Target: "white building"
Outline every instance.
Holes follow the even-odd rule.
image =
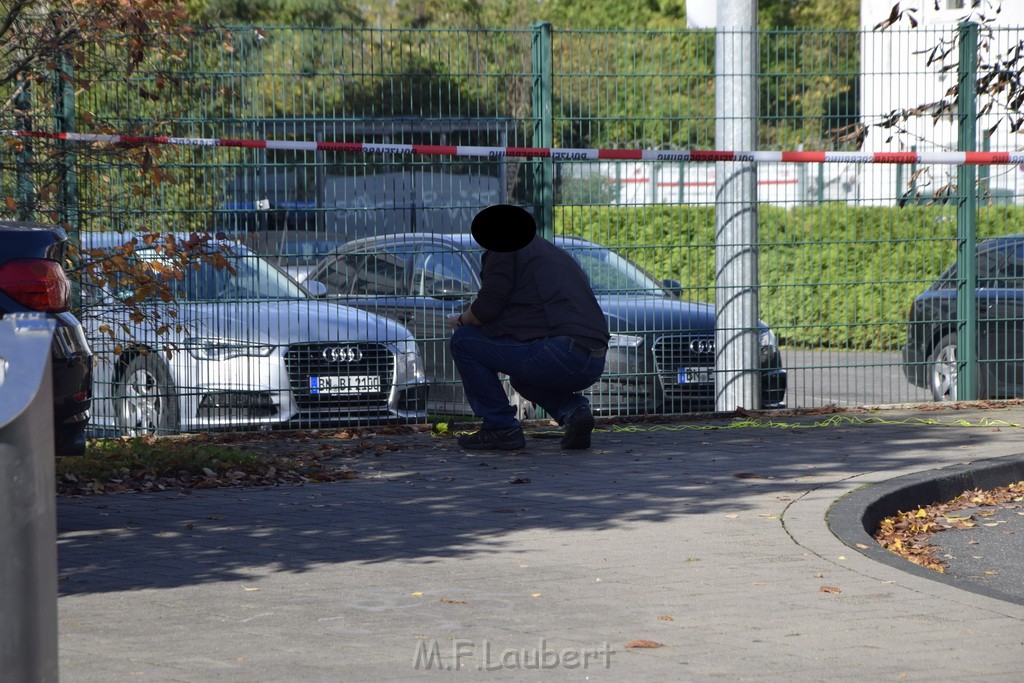
[[[716,167],[713,163],[687,163],[637,162],[600,163],[596,172],[619,189],[617,203],[621,205],[672,204],[715,205]],[[757,165],[757,190],[759,203],[788,207],[830,201],[856,201],[857,169],[852,165],[838,165],[773,163]]]
[[[861,88],[860,93],[862,122],[868,126],[863,150],[872,152],[917,151],[953,151],[957,149],[957,119],[954,97],[948,90],[957,82],[958,47],[954,44],[958,24],[967,19],[981,25],[983,47],[979,59],[986,62],[1024,41],[1024,2],[1018,0],[937,0],[926,0],[912,4],[916,28],[905,18],[883,31],[872,28],[889,18],[895,0],[862,0]],[[888,205],[907,193],[928,196],[956,179],[957,167],[942,165],[914,168],[891,165],[866,165],[861,171],[861,202]],[[1024,135],[1010,132],[1005,104],[983,96],[979,101],[978,150],[1004,151],[1024,149]],[[1009,166],[979,167],[979,176],[994,196],[1014,196],[1016,202],[1024,202],[1024,170]],[[1000,122],[991,138],[984,133]],[[939,54],[949,49],[946,57]]]

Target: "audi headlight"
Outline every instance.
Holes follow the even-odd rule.
[[[198,360],[209,361],[221,361],[243,356],[270,356],[275,346],[267,345],[259,345],[247,341],[228,339],[200,338],[187,338],[184,342],[184,346],[191,356]]]
[[[760,336],[760,344],[763,349],[774,351],[778,348],[778,343],[777,338],[773,331],[769,328],[765,329],[762,329]]]
[[[640,336],[619,334],[611,334],[608,344],[609,348],[620,347],[635,348],[640,346],[644,343],[644,338]]]
[[[426,382],[425,371],[417,345],[414,340],[397,341],[396,368],[396,384],[414,384]]]

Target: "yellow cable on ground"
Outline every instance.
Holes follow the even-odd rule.
[[[866,417],[837,415],[833,415],[824,420],[819,420],[812,423],[784,422],[767,418],[749,418],[721,425],[708,424],[694,425],[610,425],[612,432],[626,432],[704,430],[751,428],[800,429],[840,426],[844,424],[855,425],[875,424],[880,425],[916,424],[923,425],[968,427],[1023,427],[1019,423],[997,420],[984,419],[978,422],[972,422],[961,419],[950,422],[944,422],[936,419],[912,418],[893,420],[872,416]]]
[[[925,426],[989,427],[1023,428],[1020,423],[985,418],[977,422],[961,419],[946,422],[932,418],[909,417],[902,419],[887,419],[876,416],[841,415],[835,414],[824,419],[811,422],[786,422],[770,418],[749,418],[739,419],[723,424],[678,424],[674,425],[654,424],[624,424],[598,425],[597,429],[617,433],[636,433],[660,431],[713,430],[755,428],[786,429],[804,429],[853,425],[908,425],[913,424]],[[452,435],[468,434],[473,432],[458,430],[449,430],[449,424],[440,423],[434,430],[435,435],[447,434]],[[529,433],[538,433],[538,430],[525,430]],[[550,430],[540,430],[540,433],[546,433]]]

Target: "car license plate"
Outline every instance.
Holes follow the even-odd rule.
[[[678,382],[681,384],[709,384],[714,382],[714,367],[691,367],[689,368],[680,368],[678,374]]]
[[[310,394],[347,394],[373,392],[379,392],[381,388],[380,376],[310,376],[309,381]]]

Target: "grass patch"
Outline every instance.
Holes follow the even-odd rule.
[[[56,462],[57,486],[58,493],[70,495],[89,495],[130,491],[155,491],[249,485],[262,486],[356,478],[356,473],[329,463],[315,449],[281,448],[280,440],[261,440],[250,434],[247,440],[217,439],[205,434],[173,437],[138,437],[91,440],[83,456],[58,458]]]
[[[99,478],[122,477],[141,470],[152,473],[157,476],[166,476],[186,472],[194,474],[201,473],[204,468],[216,471],[232,467],[249,467],[263,463],[266,457],[245,452],[241,446],[215,443],[198,443],[179,440],[138,437],[134,438],[96,440],[90,442],[84,456],[63,458],[58,463],[58,473]]]

